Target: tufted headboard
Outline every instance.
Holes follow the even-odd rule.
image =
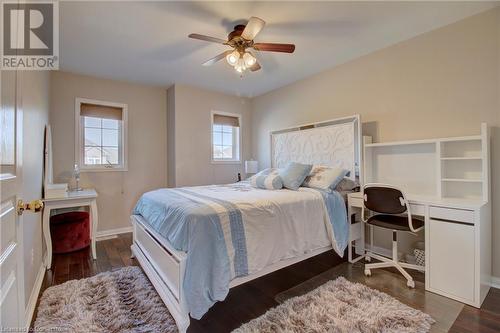
[[[335,119],[319,123],[303,125],[287,129],[275,131],[271,132],[271,162],[273,167],[284,167],[287,163],[291,161],[308,164],[319,164],[332,167],[341,167],[350,171],[349,177],[354,180],[357,176],[361,176],[360,168],[361,162],[361,125],[359,115],[337,119]]]

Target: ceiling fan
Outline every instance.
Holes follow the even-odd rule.
[[[234,49],[226,51],[206,61],[203,65],[208,66],[212,65],[224,58],[237,72],[241,74],[248,69],[253,72],[258,71],[261,67],[256,58],[248,49],[253,49],[259,51],[281,52],[288,53],[293,53],[295,49],[295,44],[265,43],[257,43],[253,40],[265,25],[265,21],[257,17],[251,17],[246,25],[236,25],[233,31],[228,34],[227,41],[219,38],[207,36],[199,34],[191,34],[187,37],[229,46]]]

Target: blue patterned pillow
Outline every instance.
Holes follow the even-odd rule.
[[[342,180],[349,171],[341,168],[332,168],[324,166],[318,165],[314,165],[310,173],[306,178],[304,182],[303,186],[313,188],[324,190],[330,190],[335,188]]]
[[[275,190],[283,188],[283,183],[278,171],[278,169],[269,168],[264,170],[249,178],[249,181],[252,186],[258,188],[264,189]]]
[[[279,174],[283,182],[283,186],[293,190],[297,190],[301,186],[305,179],[309,174],[313,165],[296,163],[291,161],[284,169],[279,169]]]

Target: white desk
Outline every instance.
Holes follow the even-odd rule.
[[[413,215],[425,216],[425,285],[427,290],[459,301],[476,307],[480,307],[489,290],[491,281],[491,258],[489,254],[491,250],[491,221],[489,217],[490,205],[479,200],[447,198],[439,198],[419,196],[409,194],[410,210]],[[362,255],[354,259],[352,257],[352,244],[349,242],[349,261],[354,262],[363,258],[365,249],[365,229],[362,221],[351,225],[352,238],[356,243],[356,253]],[[348,194],[348,213],[350,219],[355,210],[363,207],[363,197],[361,192]]]
[[[95,189],[86,189],[81,191],[69,191],[67,197],[43,199],[44,205],[42,223],[43,221],[43,232],[47,248],[47,256],[45,264],[47,269],[51,269],[52,257],[52,245],[50,229],[50,216],[51,210],[56,209],[87,206],[89,207],[90,223],[90,228],[91,248],[93,259],[96,260],[96,248],[95,244],[96,240],[96,232],[98,224],[98,214],[96,200],[98,195]]]

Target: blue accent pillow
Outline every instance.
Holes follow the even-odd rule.
[[[283,169],[279,169],[279,174],[283,182],[283,186],[289,189],[296,190],[301,186],[305,179],[309,174],[313,166],[308,164],[303,164],[291,162]]]
[[[257,188],[273,190],[282,189],[283,187],[283,183],[281,177],[279,176],[278,169],[273,169],[269,168],[264,170],[249,178],[249,181],[252,186]]]

